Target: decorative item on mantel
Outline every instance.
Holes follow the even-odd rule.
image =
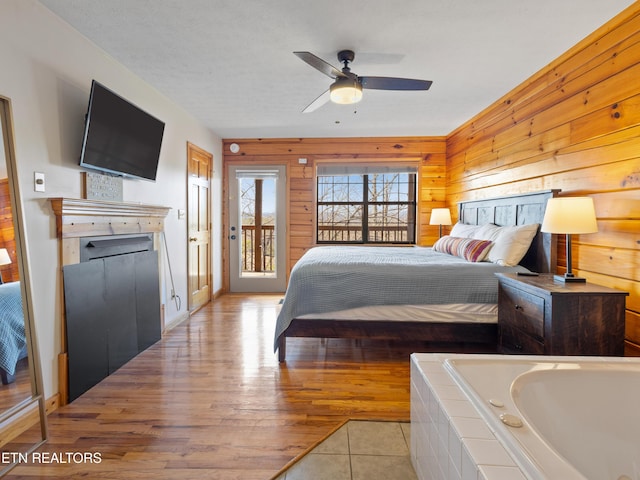
[[[596,233],[598,230],[593,199],[589,197],[557,197],[548,200],[541,229],[542,232],[566,235],[566,259],[567,269],[564,275],[555,275],[554,280],[562,282],[586,282],[585,278],[575,276],[572,271],[571,234],[581,234]]]
[[[449,208],[433,208],[431,214],[430,221],[429,225],[439,225],[439,238],[443,237],[442,236],[442,225],[450,225],[452,224],[450,212]]]
[[[123,180],[122,176],[113,175],[94,172],[83,172],[83,198],[90,200],[119,201],[123,202]]]

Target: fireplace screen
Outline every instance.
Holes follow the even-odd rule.
[[[150,235],[117,235],[105,237],[92,237],[81,239],[81,263],[63,267],[65,302],[66,337],[68,354],[69,388],[69,401],[73,400],[161,338],[160,294],[157,252],[153,250],[153,242]]]

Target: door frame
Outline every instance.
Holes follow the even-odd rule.
[[[288,181],[288,163],[256,163],[236,162],[225,165],[225,199],[226,203],[225,214],[225,230],[224,239],[226,247],[226,290],[230,292],[250,292],[254,293],[285,292],[288,277],[289,262],[288,247],[288,226],[289,222],[288,199],[289,192]],[[236,288],[232,287],[232,277],[234,273],[234,266],[232,262],[234,242],[240,242],[241,228],[236,227],[236,231],[232,233],[232,205],[237,199],[232,198],[232,188],[231,181],[235,182],[235,172],[242,169],[260,171],[278,171],[278,181],[276,189],[277,203],[276,231],[277,239],[276,244],[277,254],[276,279],[272,280],[271,284],[264,288],[264,283],[257,285],[245,279],[243,288],[238,288],[237,280],[235,280]],[[233,241],[231,238],[235,232],[237,238]],[[256,282],[266,282],[266,279],[260,279]]]
[[[212,223],[211,186],[211,182],[213,175],[213,154],[205,150],[190,142],[187,142],[187,240],[187,311],[191,314],[196,311],[211,300],[213,287],[212,282],[212,272],[213,268],[211,236]],[[208,220],[206,240],[208,257],[207,264],[207,292],[204,293],[204,299],[194,305],[193,296],[192,283],[190,279],[191,272],[192,256],[191,239],[194,238],[191,229],[191,216],[194,214],[191,211],[192,199],[191,186],[192,180],[191,161],[193,154],[208,158],[208,164],[206,181],[207,185],[207,210]],[[199,218],[202,212],[199,210],[197,214]],[[200,239],[200,234],[196,236]]]

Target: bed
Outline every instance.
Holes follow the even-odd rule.
[[[19,281],[0,284],[0,379],[4,385],[14,382],[17,362],[27,356],[26,340],[20,283]]]
[[[443,252],[442,246],[460,240],[453,235],[438,242],[434,248],[413,246],[408,247],[330,246],[315,247],[306,252],[292,270],[276,325],[274,344],[281,362],[286,360],[286,338],[297,337],[345,338],[423,341],[433,343],[459,343],[496,346],[497,340],[497,272],[515,272],[520,271],[553,272],[556,264],[555,236],[539,232],[547,200],[558,195],[558,189],[490,199],[460,202],[458,210],[458,223],[451,232],[462,232],[468,227],[476,232],[483,228],[509,230],[529,230],[533,237],[518,265],[504,264],[500,261],[476,261]],[[499,250],[497,240],[488,251]]]

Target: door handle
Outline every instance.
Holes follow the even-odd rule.
[[[191,242],[195,242],[197,241],[197,237],[190,237],[189,240]]]

